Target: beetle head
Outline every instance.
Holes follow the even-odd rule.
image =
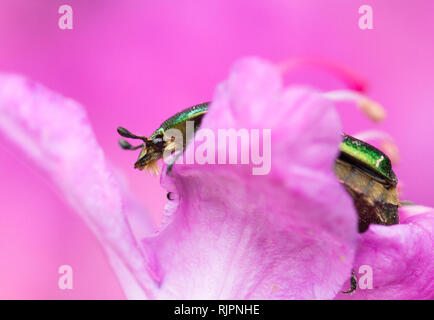
[[[144,145],[134,166],[140,170],[147,169],[158,173],[157,161],[162,158],[163,153],[165,144],[162,136],[158,136],[152,139],[147,139]]]
[[[134,167],[140,170],[147,169],[154,172],[154,173],[158,173],[159,169],[157,162],[162,156],[165,144],[163,139],[163,135],[158,135],[152,138],[154,139],[149,139],[143,136],[138,136],[133,134],[124,128],[118,127],[117,132],[122,136],[127,138],[143,140],[142,144],[133,147],[130,143],[123,139],[119,140],[120,147],[126,150],[136,150],[140,148],[142,149],[139,155],[138,159],[135,163]]]

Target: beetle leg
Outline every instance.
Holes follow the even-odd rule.
[[[351,286],[350,290],[342,292],[345,294],[349,294],[355,291],[357,287],[357,280],[355,276],[354,271],[352,271],[351,280]]]
[[[167,174],[170,175],[171,175],[171,173],[173,166],[178,158],[178,157],[182,155],[183,154],[179,154],[177,155],[176,155],[170,163],[167,168]]]

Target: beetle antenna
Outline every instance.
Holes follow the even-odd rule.
[[[117,131],[119,134],[120,135],[127,138],[138,139],[142,139],[140,140],[146,141],[147,139],[146,137],[140,136],[135,135],[131,133],[131,132],[124,128],[119,126],[117,129]]]
[[[125,150],[135,150],[143,147],[145,145],[143,144],[136,146],[132,146],[130,143],[123,139],[120,139],[119,142],[120,147]]]

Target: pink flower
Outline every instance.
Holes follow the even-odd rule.
[[[203,120],[202,127],[215,131],[222,128],[271,129],[271,171],[266,175],[252,175],[252,165],[175,165],[171,175],[162,174],[162,185],[169,191],[177,194],[176,200],[168,202],[162,227],[157,232],[142,209],[129,197],[109,166],[95,138],[82,107],[18,76],[0,75],[0,129],[23,149],[31,161],[45,169],[103,244],[129,298],[189,299],[312,299],[357,298],[391,299],[396,298],[432,298],[434,290],[433,240],[432,231],[434,220],[432,211],[412,217],[395,226],[373,226],[365,233],[357,234],[357,216],[350,197],[338,182],[333,172],[333,164],[337,155],[341,129],[339,118],[334,106],[322,93],[306,87],[284,87],[278,67],[258,59],[243,59],[235,65],[228,79],[217,88],[210,110]],[[340,292],[348,289],[351,271],[368,264],[373,270],[373,288],[343,296]],[[128,219],[141,213],[143,220],[131,226]],[[148,235],[137,237],[133,231],[141,228]]]
[[[359,270],[360,266],[367,265],[372,267],[373,278],[373,289],[357,290],[349,295],[340,293],[336,298],[343,299],[434,299],[434,250],[433,246],[434,240],[434,209],[427,208],[426,212],[403,220],[399,225],[389,226],[371,225],[368,231],[359,235],[357,251],[353,269]],[[408,209],[402,208],[400,212],[401,219]],[[348,285],[342,290],[348,290]]]

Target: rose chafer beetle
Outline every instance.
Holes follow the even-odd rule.
[[[186,145],[188,142],[186,138],[186,121],[194,121],[194,130],[198,129],[204,114],[208,111],[209,102],[205,102],[191,107],[180,112],[171,117],[162,123],[158,129],[153,132],[149,138],[135,135],[122,127],[117,128],[118,133],[123,137],[144,140],[143,144],[137,146],[133,146],[123,139],[119,139],[119,143],[122,148],[126,150],[134,150],[142,148],[137,161],[135,163],[134,167],[140,170],[146,169],[157,173],[158,171],[157,161],[163,157],[163,154],[166,149],[171,148],[174,150],[173,140],[165,138],[165,131],[172,129],[177,129],[182,132],[184,137],[183,142],[183,150],[185,150]]]
[[[347,135],[343,135],[343,140],[340,145],[340,153],[335,163],[334,169],[335,173],[339,180],[345,187],[347,191],[352,197],[359,216],[359,232],[363,232],[367,230],[370,223],[390,225],[399,223],[398,213],[399,201],[396,187],[397,183],[397,179],[392,169],[391,162],[389,158],[381,151],[367,143]]]
[[[335,162],[334,171],[337,177],[352,198],[359,217],[359,232],[365,232],[371,223],[386,225],[398,224],[398,210],[399,202],[396,188],[397,180],[392,168],[390,159],[380,150],[362,141],[348,135],[343,134],[343,139],[340,145],[340,152]],[[193,121],[195,131],[200,125],[203,117],[206,113],[210,102],[193,106],[178,113],[163,122],[158,129],[153,132],[149,138],[135,135],[122,127],[118,127],[118,133],[123,137],[142,140],[143,144],[134,147],[124,139],[120,139],[119,143],[123,149],[132,150],[142,148],[138,159],[135,163],[135,168],[142,170],[146,169],[157,172],[157,161],[162,158],[164,151],[174,150],[173,139],[165,137],[165,131],[175,128],[181,131],[184,135],[183,144],[184,150],[187,143],[186,134],[186,121]]]

